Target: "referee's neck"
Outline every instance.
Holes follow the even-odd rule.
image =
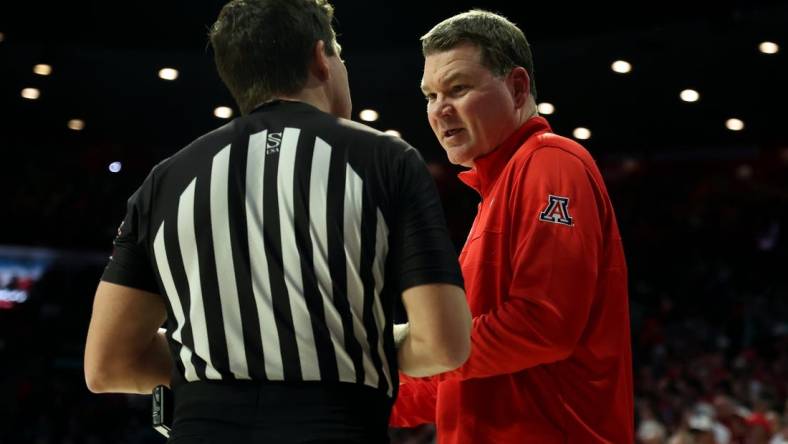
[[[311,105],[326,113],[331,113],[331,103],[325,89],[322,85],[316,85],[311,88],[309,84],[298,93],[287,95],[279,95],[273,98],[273,100],[296,101],[306,103]]]

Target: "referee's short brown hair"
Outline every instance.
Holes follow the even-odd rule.
[[[247,114],[258,105],[269,101],[278,94],[287,95],[297,93],[305,86],[312,52],[317,41],[322,40],[325,44],[325,51],[328,56],[335,55],[335,34],[332,27],[333,7],[325,0],[233,0],[224,6],[209,33],[215,61],[219,75],[234,97],[243,114]]]

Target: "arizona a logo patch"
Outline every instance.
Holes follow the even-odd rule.
[[[569,226],[573,226],[573,220],[568,210],[569,202],[569,198],[560,196],[548,195],[548,201],[544,210],[540,213],[539,218],[540,221],[562,224]]]

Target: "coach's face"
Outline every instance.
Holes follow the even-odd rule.
[[[519,127],[518,112],[519,104],[515,104],[515,93],[510,76],[498,77],[481,63],[481,50],[473,44],[463,44],[447,51],[431,54],[426,57],[421,87],[427,101],[427,112],[430,125],[440,143],[445,150],[450,163],[472,167],[475,159],[492,151]]]

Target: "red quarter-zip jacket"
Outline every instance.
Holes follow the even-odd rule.
[[[460,258],[469,304],[473,315],[472,350],[468,361],[455,371],[428,379],[404,378],[390,421],[393,426],[412,426],[434,421],[440,444],[551,444],[556,443],[585,444],[606,443],[629,444],[634,442],[633,394],[626,263],[615,215],[600,172],[588,151],[572,140],[553,134],[545,118],[533,117],[491,153],[475,160],[474,169],[461,173],[459,178],[481,194],[478,212]]]

